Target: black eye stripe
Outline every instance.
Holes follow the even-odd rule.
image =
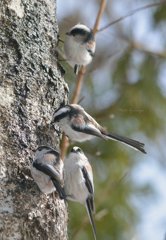
[[[76,28],[72,30],[71,31],[69,35],[75,36],[79,35],[85,37],[84,41],[85,43],[89,41],[94,41],[95,40],[94,35],[92,31],[93,30],[88,31],[84,29]]]
[[[54,117],[54,122],[58,122],[59,121],[67,116],[68,116],[69,113],[68,112],[64,112],[60,114],[59,115]]]
[[[83,36],[89,33],[91,33],[83,29],[78,28],[74,28],[76,29],[71,30],[70,34],[74,36],[77,35],[83,35]]]

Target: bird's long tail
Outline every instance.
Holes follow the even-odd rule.
[[[87,211],[90,221],[90,222],[92,226],[93,233],[94,237],[95,240],[97,240],[96,233],[96,228],[95,223],[93,217],[93,215],[91,207],[90,199],[87,199],[86,202],[86,207]]]
[[[125,137],[115,134],[111,133],[110,133],[106,135],[108,139],[113,139],[111,140],[122,142],[122,143],[127,145],[135,149],[136,150],[138,150],[145,154],[146,154],[146,152],[144,148],[144,146],[145,144],[135,140]]]

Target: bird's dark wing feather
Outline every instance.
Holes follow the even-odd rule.
[[[34,167],[40,171],[41,171],[47,175],[51,178],[54,178],[56,180],[61,181],[60,178],[59,174],[53,167],[48,164],[43,164],[36,161],[33,163],[33,165]]]
[[[101,134],[99,130],[94,127],[93,125],[87,124],[86,124],[85,120],[83,123],[83,121],[79,123],[79,122],[76,122],[75,124],[74,120],[72,124],[71,122],[71,128],[76,131],[91,135],[96,136],[102,138],[106,139],[105,138],[105,136]],[[78,121],[78,119],[76,120]]]
[[[82,170],[83,176],[84,177],[86,186],[89,192],[89,193],[93,195],[94,193],[93,187],[91,182],[87,171],[85,167],[83,166],[81,170]]]
[[[65,199],[65,193],[63,187],[61,185],[61,179],[58,172],[51,166],[47,164],[43,164],[39,163],[36,161],[33,163],[33,167],[49,176],[53,183],[57,191],[58,192],[61,199]]]
[[[89,177],[89,175],[85,167],[84,166],[81,168],[83,175],[83,176],[85,180],[85,184],[90,194],[89,195],[87,199],[86,200],[86,206],[88,214],[90,221],[90,222],[92,226],[94,237],[95,240],[96,240],[96,230],[95,223],[93,218],[94,206],[94,191],[93,186]]]
[[[95,55],[93,51],[91,50],[93,49],[88,49],[87,47],[87,50],[92,58],[93,57],[95,56]]]
[[[87,171],[85,167],[81,167],[83,168],[81,169],[83,174],[83,176],[85,180],[85,184],[90,194],[88,200],[89,198],[88,202],[89,200],[89,205],[91,209],[91,211],[95,212],[94,211],[94,199],[93,194],[94,196],[94,190],[91,182]]]
[[[60,199],[66,199],[67,196],[66,196],[65,192],[64,187],[61,186],[60,182],[52,178],[51,179],[59,195]]]
[[[95,42],[94,38],[93,34],[90,36],[93,36],[92,38],[87,39],[86,48],[89,53],[91,57],[94,57],[95,53]]]

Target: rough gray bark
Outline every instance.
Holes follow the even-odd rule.
[[[63,101],[67,101],[67,89],[63,77],[63,73],[57,62],[56,50],[58,29],[55,14],[55,0],[1,0],[0,5],[0,183],[0,238],[5,240],[34,239],[50,239],[63,240],[67,239],[67,210],[64,201],[57,197],[47,196],[41,193],[31,177],[30,170],[30,163],[33,156],[33,152],[37,146],[45,144],[54,147],[58,146],[59,142],[59,135],[49,125],[54,111]]]

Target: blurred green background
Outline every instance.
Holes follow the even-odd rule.
[[[81,104],[99,123],[111,131],[126,136],[137,139],[146,144],[147,156],[116,142],[97,139],[83,144],[75,144],[81,146],[93,166],[95,189],[97,239],[110,240],[164,240],[166,229],[166,195],[165,186],[166,152],[165,148],[166,134],[165,120],[166,116],[166,5],[148,8],[122,20],[103,31],[99,32],[96,37],[97,43],[96,54],[93,63],[89,65],[80,98],[83,97]],[[79,22],[93,28],[100,1],[98,0],[90,0],[78,1],[70,0],[66,1],[57,0],[57,8],[60,36],[64,39],[64,33],[71,27]],[[69,235],[72,240],[78,240],[93,239],[92,231],[85,208],[79,204],[69,202]],[[134,9],[150,4],[155,1],[131,0],[108,0],[106,9],[99,27],[104,27],[108,23],[128,14]],[[65,79],[69,86],[71,97],[75,82],[75,76],[70,66],[66,62],[61,62],[66,72]],[[62,43],[58,48],[63,48]]]

